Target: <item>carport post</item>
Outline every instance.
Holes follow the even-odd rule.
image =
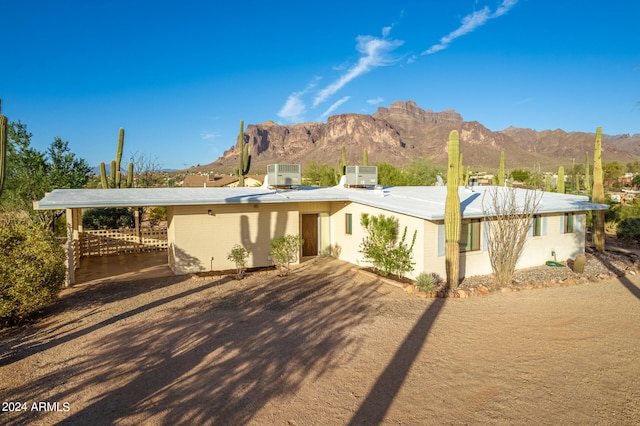
[[[79,238],[78,231],[78,222],[76,209],[68,209],[66,211],[66,220],[67,238],[65,246],[66,257],[65,264],[67,271],[64,287],[69,287],[75,284],[75,264],[74,241]]]

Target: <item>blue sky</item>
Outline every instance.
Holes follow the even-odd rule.
[[[510,126],[592,132],[600,125],[607,134],[640,133],[640,1],[497,0],[285,1],[212,2],[187,0],[165,1],[0,0],[4,55],[0,69],[0,93],[4,115],[27,124],[34,145],[43,151],[57,136],[69,142],[71,150],[94,165],[114,158],[119,126],[125,128],[125,158],[136,152],[170,169],[212,162],[235,142],[240,119],[251,125],[271,120],[283,124],[307,121],[325,121],[330,114],[371,113],[398,100],[412,100],[426,110],[456,109],[467,121],[477,120],[495,132]]]

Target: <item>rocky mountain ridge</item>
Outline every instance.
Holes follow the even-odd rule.
[[[491,131],[476,121],[466,122],[454,109],[438,112],[421,109],[414,101],[396,101],[387,108],[381,107],[372,115],[351,113],[330,116],[325,124],[315,122],[287,125],[280,125],[270,121],[260,124],[248,125],[245,131],[245,139],[249,145],[249,152],[252,156],[252,172],[260,173],[266,171],[266,165],[274,163],[299,163],[304,165],[312,161],[337,166],[342,146],[346,147],[349,163],[361,164],[364,149],[368,151],[370,163],[387,162],[400,167],[416,158],[427,157],[440,166],[446,164],[447,158],[446,146],[449,132],[455,129],[460,133],[460,149],[463,156],[463,163],[477,169],[496,169],[499,164],[500,151],[505,151],[505,165],[508,169],[538,167],[544,170],[554,170],[560,165],[569,165],[572,161],[583,162],[587,152],[592,160],[595,133],[567,132],[560,129],[539,131],[529,129],[510,127],[501,131]],[[603,161],[618,161],[624,164],[637,160],[640,155],[640,134],[628,135],[603,136]],[[193,171],[210,170],[226,172],[231,171],[237,163],[237,148],[233,146],[213,163],[189,169]]]

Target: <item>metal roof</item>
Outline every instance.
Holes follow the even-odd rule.
[[[443,186],[419,186],[387,187],[379,189],[361,189],[337,187],[303,187],[287,190],[262,187],[229,188],[140,188],[106,189],[56,189],[34,204],[34,208],[39,210],[77,208],[166,206],[193,205],[238,204],[335,201],[352,202],[430,220],[443,220],[447,189]],[[537,213],[551,213],[608,209],[607,205],[589,203],[588,197],[584,196],[543,192]],[[509,188],[488,186],[477,186],[469,188],[460,187],[459,192],[463,218],[483,218],[483,196],[491,188],[503,193]],[[527,193],[525,189],[515,189],[516,199],[521,204]],[[488,206],[489,201],[485,200],[484,205]]]

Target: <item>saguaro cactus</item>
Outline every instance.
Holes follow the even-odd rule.
[[[545,177],[545,191],[550,192],[551,192],[551,176],[548,174],[546,174]]]
[[[248,173],[250,169],[251,156],[248,152],[248,144],[245,143],[244,138],[244,122],[242,119],[240,122],[240,131],[237,139],[237,143],[239,155],[238,164],[238,168],[237,168],[239,180],[238,186],[243,187],[245,186],[244,178]]]
[[[0,101],[0,197],[3,190],[4,182],[6,174],[6,155],[8,148],[8,121],[7,117],[1,114],[1,98]]]
[[[592,199],[593,202],[603,204],[605,200],[603,181],[603,175],[601,151],[602,127],[597,127],[594,152],[593,180]],[[604,210],[596,210],[594,216],[593,224],[594,224],[593,240],[595,247],[598,252],[603,252],[605,247],[604,232]]]
[[[133,164],[131,161],[128,166],[127,177],[126,183],[122,185],[121,168],[121,163],[124,141],[124,128],[120,128],[119,131],[118,143],[116,153],[116,160],[111,160],[110,165],[109,178],[107,178],[105,162],[100,162],[100,172],[101,182],[103,189],[111,188],[132,187],[133,183]]]
[[[364,166],[368,166],[368,153],[367,149],[364,149],[363,156],[363,164]]]
[[[590,194],[591,190],[591,182],[590,173],[589,158],[588,153],[586,153],[585,158],[585,167],[584,186],[586,195]]]
[[[500,158],[500,163],[498,175],[498,185],[500,186],[504,186],[505,171],[504,158],[504,151],[501,151]]]
[[[556,191],[558,193],[564,194],[565,192],[564,171],[564,167],[560,166],[558,170],[557,176],[557,180]]]
[[[459,162],[459,136],[457,131],[454,130],[450,132],[448,146],[447,196],[445,206],[445,255],[447,282],[448,288],[454,289],[458,287],[459,277],[459,253],[460,249],[459,245],[461,222],[461,215],[460,200],[458,192]]]

